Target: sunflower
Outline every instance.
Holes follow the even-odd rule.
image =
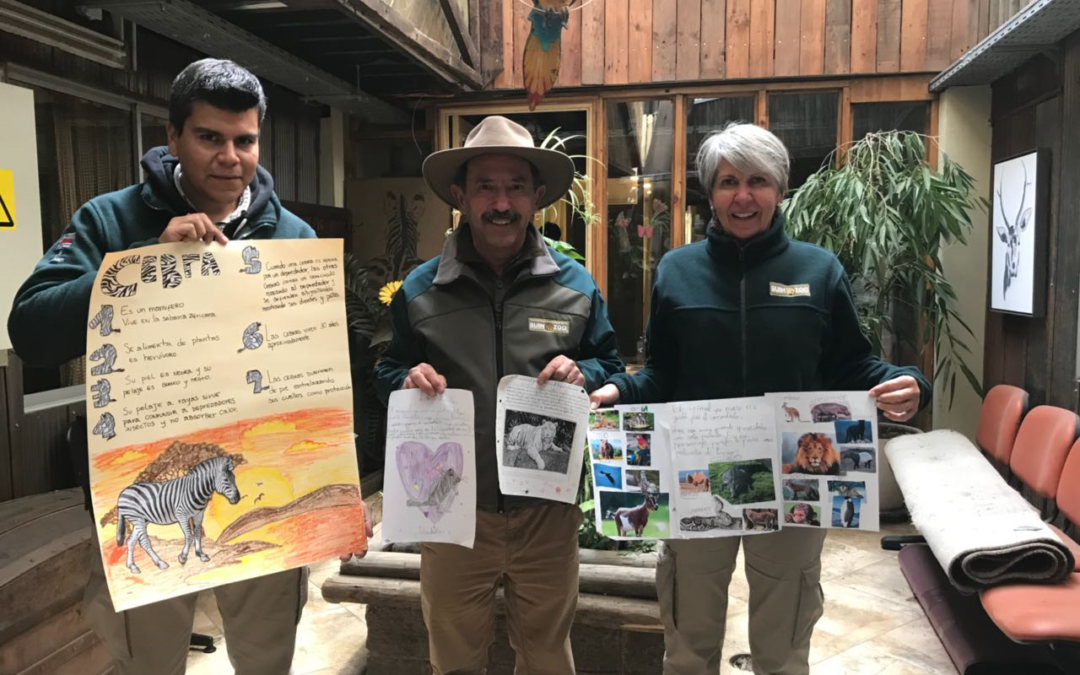
[[[379,300],[382,304],[389,306],[390,305],[394,295],[402,285],[402,281],[391,281],[381,288],[378,294]]]

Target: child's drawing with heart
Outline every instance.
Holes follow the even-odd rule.
[[[461,444],[453,442],[442,443],[434,453],[423,442],[407,441],[397,446],[396,459],[399,473],[408,497],[407,505],[420,507],[422,513],[433,523],[437,523],[450,509],[463,475],[463,453]]]

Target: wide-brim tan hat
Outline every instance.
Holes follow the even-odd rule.
[[[502,116],[488,116],[472,129],[462,147],[436,152],[427,157],[423,164],[423,175],[430,188],[445,202],[454,208],[459,207],[450,190],[451,185],[460,167],[472,158],[485,154],[503,154],[521,157],[537,168],[541,181],[545,186],[545,192],[537,208],[543,208],[559,200],[572,185],[575,169],[572,159],[562,152],[536,147],[529,131],[522,126]]]

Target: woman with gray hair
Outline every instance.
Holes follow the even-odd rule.
[[[787,238],[779,205],[788,187],[789,157],[784,144],[771,132],[750,124],[734,124],[704,140],[697,155],[698,174],[708,194],[713,216],[705,240],[671,251],[660,262],[653,290],[645,366],[635,374],[617,374],[591,396],[594,406],[732,398],[787,391],[868,390],[886,418],[905,421],[929,401],[931,388],[917,369],[895,367],[872,355],[870,342],[861,332],[848,278],[835,255],[819,247]],[[665,675],[713,675],[719,670],[729,586],[740,544],[745,547],[746,574],[750,589],[749,632],[754,674],[763,675],[806,675],[812,630],[823,611],[820,557],[826,530],[791,528],[772,534],[745,537],[664,541],[657,570],[657,584],[666,644]]]

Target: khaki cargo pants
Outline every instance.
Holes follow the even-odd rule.
[[[495,594],[500,577],[503,583],[510,643],[516,654],[515,675],[571,675],[575,672],[569,637],[578,598],[578,529],[583,518],[580,509],[573,505],[551,503],[540,506],[513,510],[506,513],[477,512],[475,544],[472,550],[452,544],[426,544],[422,547],[421,570],[422,611],[428,631],[431,665],[435,675],[479,674],[485,672],[489,648],[493,642]]]
[[[749,639],[755,675],[807,675],[810,641],[814,626],[823,613],[823,596],[820,585],[820,557],[826,530],[787,528],[778,533],[741,537],[669,541],[663,543],[657,569],[657,586],[665,638],[664,675],[715,675],[719,668],[724,637],[729,583],[733,573],[740,541],[745,548],[746,575],[749,586]]]
[[[96,532],[91,547],[91,570],[82,610],[88,624],[110,651],[118,675],[182,675],[185,671],[193,625],[197,594],[193,593],[118,613],[114,611],[106,582]],[[222,618],[229,659],[237,675],[288,675],[294,652],[297,626],[306,599],[307,569],[301,568],[217,587],[214,592]]]

